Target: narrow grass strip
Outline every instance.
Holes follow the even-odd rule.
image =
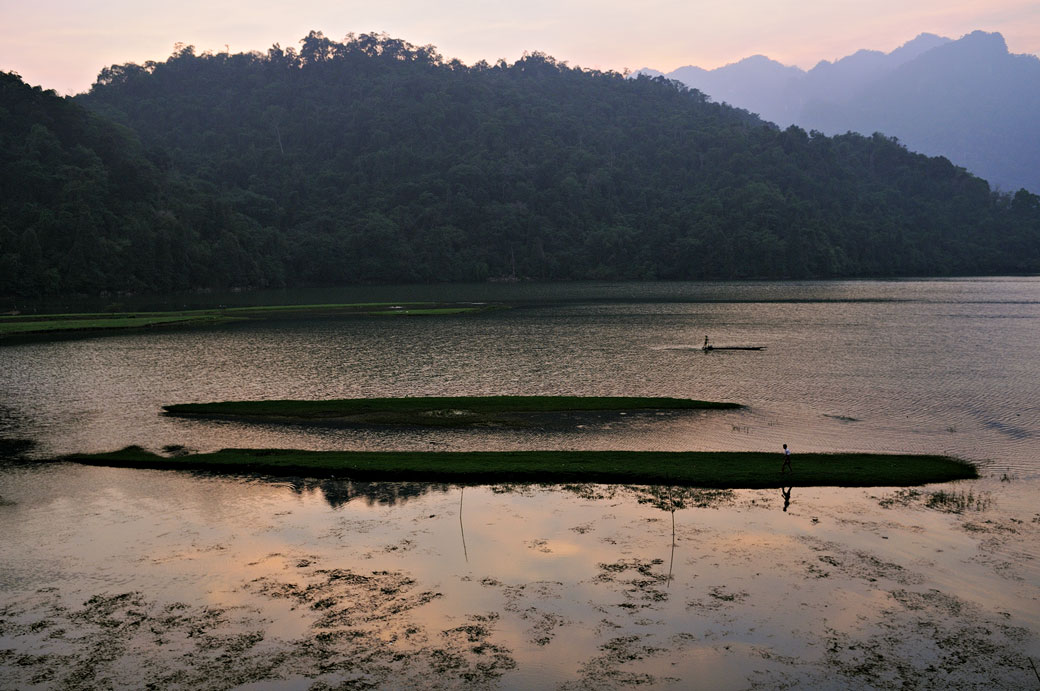
[[[160,456],[135,446],[117,452],[67,455],[64,460],[93,465],[142,468],[200,470],[220,472],[308,476],[331,476],[372,481],[422,481],[467,484],[500,483],[583,483],[661,485],[737,489],[824,486],[861,487],[903,487],[979,477],[974,465],[947,456],[868,454],[799,454],[793,461],[794,470],[781,474],[782,456],[776,453],[748,452],[525,451],[511,452],[329,452],[271,449],[227,449],[216,452],[175,457]]]
[[[168,415],[258,421],[324,424],[332,422],[422,426],[462,426],[503,424],[510,425],[528,423],[533,415],[540,418],[564,413],[633,412],[654,410],[731,409],[744,407],[735,403],[659,397],[511,396],[495,396],[485,397],[464,396],[460,397],[420,397],[313,400],[229,401],[221,402],[165,405],[164,410]]]
[[[503,306],[483,303],[442,303],[424,302],[388,303],[362,303],[260,306],[151,312],[79,313],[41,315],[0,315],[0,337],[50,333],[101,332],[117,330],[131,330],[161,326],[210,325],[234,320],[275,318],[289,316],[328,316],[347,315],[370,316],[437,316],[462,314],[501,308]]]
[[[609,411],[660,409],[731,409],[744,407],[736,403],[662,397],[534,396],[456,396],[452,397],[400,397],[315,400],[302,399],[235,401],[167,405],[162,407],[167,412],[181,414],[226,414],[322,417],[377,412],[402,412],[455,411],[479,413],[522,412]]]
[[[0,335],[17,335],[56,332],[124,330],[140,329],[158,326],[212,324],[230,320],[218,315],[175,315],[161,314],[157,316],[119,316],[104,318],[93,318],[57,319],[0,323]]]

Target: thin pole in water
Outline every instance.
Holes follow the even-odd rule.
[[[460,493],[460,505],[459,512],[460,530],[465,560],[468,564],[468,552],[466,546],[462,516],[463,510],[464,488],[462,486]]]

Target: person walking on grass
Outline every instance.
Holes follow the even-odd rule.
[[[789,470],[793,472],[793,469],[791,465],[791,453],[786,443],[783,444],[784,460],[781,471],[782,474]]]

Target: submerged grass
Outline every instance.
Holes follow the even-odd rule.
[[[976,494],[973,489],[955,491],[942,489],[931,491],[925,491],[909,488],[899,490],[893,495],[882,497],[878,504],[884,508],[890,508],[895,505],[906,506],[921,502],[927,508],[949,513],[981,512],[990,508],[994,502],[990,494],[982,492]]]
[[[163,408],[167,414],[181,416],[244,419],[244,420],[327,424],[331,422],[427,426],[463,426],[487,424],[520,424],[537,416],[565,413],[632,412],[651,410],[732,409],[744,407],[736,403],[657,397],[510,396],[419,397],[312,400],[233,401],[206,403],[168,405]]]
[[[951,457],[928,455],[846,454],[800,454],[794,461],[795,472],[780,473],[782,457],[776,453],[749,452],[524,451],[501,452],[331,452],[273,449],[226,449],[217,452],[169,457],[161,456],[137,447],[128,447],[120,451],[92,454],[72,454],[62,460],[94,465],[141,468],[203,470],[237,473],[264,473],[276,475],[334,476],[362,480],[443,482],[465,484],[514,482],[555,484],[578,482],[612,484],[662,485],[739,489],[822,486],[910,486],[978,477],[975,466]]]
[[[412,302],[408,303],[358,303],[260,306],[153,312],[76,313],[37,315],[0,315],[0,339],[9,336],[44,335],[52,333],[88,333],[149,328],[164,326],[185,326],[208,325],[233,321],[293,316],[382,315],[452,315],[493,309],[500,306],[482,303],[454,303]]]
[[[927,507],[951,513],[962,513],[968,511],[983,511],[989,508],[992,503],[992,498],[986,493],[975,494],[973,490],[956,492],[943,490],[938,490],[929,493],[926,505]]]

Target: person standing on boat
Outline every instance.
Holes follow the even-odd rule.
[[[705,335],[704,340],[704,344],[702,349],[705,350],[709,349],[709,340],[708,335]]]
[[[791,465],[791,453],[786,443],[783,443],[783,450],[785,458],[781,470],[782,474],[788,470],[794,471]]]

